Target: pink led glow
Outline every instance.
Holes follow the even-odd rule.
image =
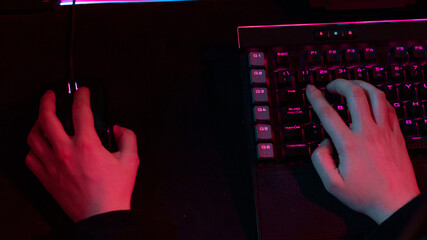
[[[320,23],[311,23],[293,24],[289,24],[269,25],[247,26],[240,26],[237,28],[238,36],[238,46],[240,49],[240,38],[239,29],[268,28],[290,27],[314,26],[318,26],[339,25],[360,24],[385,23],[389,23],[408,22],[416,22],[427,21],[427,18],[422,18],[418,19],[412,19],[392,20],[388,20],[366,21],[358,21],[342,22]],[[369,49],[372,51],[373,53],[373,49]]]
[[[191,0],[76,0],[76,4],[78,5],[83,4],[97,4],[116,3],[135,3],[154,2],[168,2],[187,1],[193,1]],[[74,0],[61,0],[60,3],[60,5],[72,5],[73,1]]]

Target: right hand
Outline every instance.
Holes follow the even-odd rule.
[[[319,90],[313,86],[307,86],[307,97],[323,126],[332,140],[325,139],[312,154],[312,161],[326,189],[346,205],[354,210],[366,214],[379,224],[407,203],[420,194],[413,169],[400,128],[398,120],[394,109],[386,99],[385,94],[370,84],[362,81],[350,81],[339,79],[327,84],[327,90],[333,93],[342,95],[346,98],[352,121],[352,126],[348,127],[338,114],[330,105]],[[336,163],[332,156],[334,145],[340,161]]]

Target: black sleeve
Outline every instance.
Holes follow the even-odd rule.
[[[422,194],[415,198],[397,211],[377,227],[371,234],[367,236],[366,240],[383,239],[418,239],[422,236],[427,236],[427,192]]]
[[[97,215],[78,222],[68,231],[61,236],[61,239],[72,240],[122,240],[150,240],[177,239],[176,228],[175,223],[165,221],[161,221],[140,210],[131,210],[127,211],[115,211]]]

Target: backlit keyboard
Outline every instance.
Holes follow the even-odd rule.
[[[252,146],[256,164],[293,163],[309,161],[312,152],[327,135],[307,99],[305,93],[306,85],[310,83],[320,88],[331,105],[349,126],[351,123],[351,118],[344,98],[339,95],[332,94],[324,89],[327,84],[337,78],[365,80],[386,93],[387,98],[396,111],[402,131],[410,151],[426,150],[427,128],[427,63],[426,58],[427,36],[427,22],[423,20],[407,20],[337,23],[239,27],[239,45],[242,54],[243,72],[248,103],[248,114],[251,124]]]

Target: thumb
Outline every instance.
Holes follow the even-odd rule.
[[[116,142],[117,142],[118,146],[118,155],[121,160],[138,159],[137,145],[137,141],[135,133],[131,130],[117,125],[114,125],[113,130]]]
[[[316,149],[311,156],[312,162],[324,185],[327,190],[331,193],[335,192],[345,183],[339,171],[338,167],[333,158],[333,147],[330,139],[325,138]]]

